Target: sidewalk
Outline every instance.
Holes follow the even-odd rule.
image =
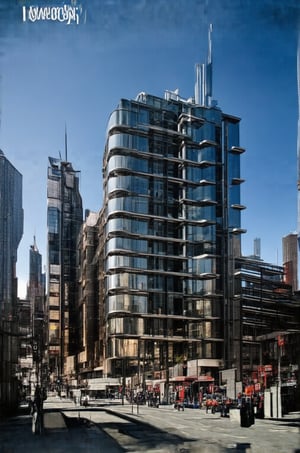
[[[59,409],[49,409],[45,403],[44,418],[44,430],[42,435],[33,435],[31,426],[32,418],[28,411],[22,410],[19,415],[1,420],[0,425],[0,453],[23,453],[28,450],[32,453],[68,453],[81,452],[88,453],[93,452],[104,453],[108,452],[113,453],[120,453],[124,451],[116,442],[92,424],[87,425],[86,420],[82,419],[69,420],[61,413]],[[70,401],[70,407],[74,406],[74,403]],[[51,401],[47,403],[50,405]]]

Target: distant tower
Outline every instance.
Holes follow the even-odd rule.
[[[297,238],[297,233],[292,233],[282,238],[283,258],[283,264],[285,272],[285,283],[292,285],[293,291],[297,290],[298,286],[298,261]]]
[[[74,170],[70,161],[49,157],[47,192],[48,208],[47,206],[48,229],[48,309],[49,331],[49,368],[60,377],[67,371],[66,364],[68,356],[75,356],[77,345],[77,339],[76,322],[77,318],[76,305],[77,278],[76,274],[77,266],[77,240],[83,218],[82,201],[79,189],[79,179],[78,172]]]
[[[261,258],[261,239],[259,238],[255,238],[254,241],[254,256],[258,258]]]
[[[34,237],[33,245],[30,246],[29,255],[29,282],[27,290],[27,300],[29,300],[30,306],[30,316],[33,347],[32,349],[33,359],[33,368],[34,374],[37,380],[37,383],[41,385],[43,380],[43,371],[42,366],[47,340],[46,332],[45,328],[46,324],[45,311],[45,275],[42,271],[42,257],[38,249],[35,236]]]

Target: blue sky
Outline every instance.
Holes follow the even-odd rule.
[[[11,162],[23,174],[24,235],[18,251],[17,275],[19,279],[19,295],[24,296],[29,273],[29,250],[34,235],[46,266],[46,191],[48,156],[58,157],[64,150],[64,131],[66,122],[68,133],[68,158],[80,173],[84,209],[99,210],[102,204],[102,183],[101,170],[107,120],[120,98],[134,98],[141,90],[162,97],[165,90],[178,88],[182,98],[194,95],[195,63],[204,61],[207,53],[207,35],[209,23],[213,23],[213,95],[222,111],[241,117],[240,144],[247,149],[242,158],[242,176],[246,181],[242,186],[242,203],[248,207],[242,214],[242,225],[248,232],[243,238],[243,254],[247,255],[253,253],[253,240],[257,237],[261,238],[261,256],[268,262],[281,264],[282,237],[297,229],[297,127],[298,113],[296,56],[300,8],[298,0],[87,0],[77,1],[77,8],[81,4],[83,12],[78,25],[54,21],[22,21],[22,7],[31,5],[48,6],[71,4],[71,0],[60,1],[2,0],[0,6],[0,147]]]

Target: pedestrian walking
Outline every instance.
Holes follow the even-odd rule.
[[[31,413],[32,417],[32,430],[33,434],[41,434],[43,430],[43,400],[44,400],[42,391],[39,385],[37,385],[35,390],[34,399],[32,405]]]

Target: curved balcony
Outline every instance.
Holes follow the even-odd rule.
[[[229,229],[229,233],[237,235],[241,234],[245,234],[247,231],[246,229],[238,228],[234,228],[230,230]]]
[[[245,152],[245,148],[244,148],[237,146],[232,146],[230,150],[228,151],[231,152],[233,154],[241,154]]]
[[[198,145],[200,148],[213,147],[217,147],[218,145],[218,143],[214,141],[207,139],[200,141]]]
[[[239,185],[243,183],[244,181],[245,183],[245,179],[239,178],[232,178],[231,183],[233,185]]]
[[[239,210],[243,210],[246,209],[246,206],[239,204],[233,204],[232,203],[231,208]]]
[[[202,186],[209,186],[216,185],[216,182],[211,180],[203,179],[199,181],[199,185]]]

